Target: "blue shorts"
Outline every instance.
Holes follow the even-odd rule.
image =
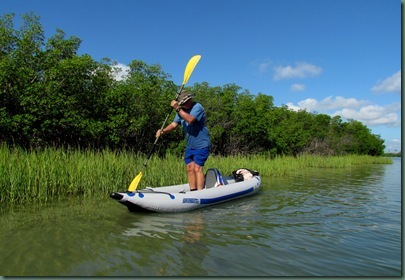
[[[208,147],[200,149],[196,149],[188,148],[187,146],[184,158],[184,162],[185,162],[187,166],[189,163],[194,162],[198,165],[200,166],[204,166],[205,163],[208,158],[210,150],[210,147]]]

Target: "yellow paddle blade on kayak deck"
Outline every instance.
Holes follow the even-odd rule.
[[[130,185],[128,189],[128,191],[132,191],[131,192],[135,191],[138,185],[139,184],[142,177],[142,172],[140,172],[133,180]]]

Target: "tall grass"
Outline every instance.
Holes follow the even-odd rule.
[[[142,170],[143,174],[139,189],[149,186],[162,186],[183,183],[187,181],[185,166],[181,158],[169,154],[164,158],[152,156],[146,168],[142,168],[145,159],[143,155],[127,152],[117,152],[109,150],[100,151],[47,148],[41,151],[28,151],[18,148],[11,148],[3,144],[0,148],[0,203],[21,204],[28,202],[45,203],[52,199],[73,196],[81,196],[86,197],[98,195],[105,196],[112,191],[125,191],[134,177]],[[229,175],[234,170],[243,167],[260,171],[261,176],[285,176],[299,170],[312,167],[339,168],[363,164],[392,163],[390,158],[380,158],[365,156],[323,157],[318,156],[284,157],[277,157],[271,160],[262,155],[254,155],[250,156],[232,156],[228,157],[210,156],[205,165],[205,169],[217,167],[223,175]]]
[[[223,174],[230,174],[233,170],[243,167],[259,171],[262,176],[267,177],[271,176],[274,177],[286,176],[289,174],[309,168],[344,168],[358,165],[377,164],[392,164],[392,158],[366,156],[362,155],[355,155],[341,156],[327,157],[311,155],[304,155],[299,157],[285,156],[278,156],[272,159],[262,155],[253,155],[251,156],[241,156],[219,157],[210,157],[205,165],[210,168],[214,167],[218,168]]]
[[[138,164],[136,157],[131,157],[131,153],[117,153],[107,150],[100,152],[96,152],[89,150],[67,150],[47,148],[40,152],[36,151],[30,152],[17,148],[10,149],[3,145],[0,149],[0,201],[17,202],[34,201],[45,202],[51,198],[73,195],[78,195],[87,196],[96,193],[106,193],[115,188],[124,187],[133,173],[132,169],[134,162]]]

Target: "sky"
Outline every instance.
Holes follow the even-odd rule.
[[[0,0],[0,15],[15,13],[15,29],[21,24],[21,15],[32,12],[41,17],[40,22],[44,30],[46,39],[55,34],[57,28],[61,29],[69,36],[79,37],[82,41],[78,54],[88,54],[98,61],[105,57],[116,61],[124,71],[132,60],[141,60],[149,65],[159,64],[164,72],[170,74],[173,82],[178,85],[182,84],[185,66],[190,58],[198,53],[202,56],[187,84],[206,82],[212,87],[235,84],[255,95],[261,93],[273,96],[275,106],[287,105],[293,110],[305,109],[309,112],[323,113],[333,116],[340,115],[344,121],[352,119],[362,122],[374,133],[384,138],[387,152],[401,152],[401,0],[178,0]]]

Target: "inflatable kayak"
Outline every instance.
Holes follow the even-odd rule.
[[[111,192],[110,197],[127,207],[130,212],[144,211],[163,212],[183,212],[220,203],[255,194],[260,189],[261,179],[258,172],[245,169],[241,169],[234,171],[232,176],[222,177],[217,169],[213,168],[207,170],[205,177],[205,186],[203,190],[197,191],[190,191],[189,184],[184,184],[169,186],[143,189],[132,192]]]

